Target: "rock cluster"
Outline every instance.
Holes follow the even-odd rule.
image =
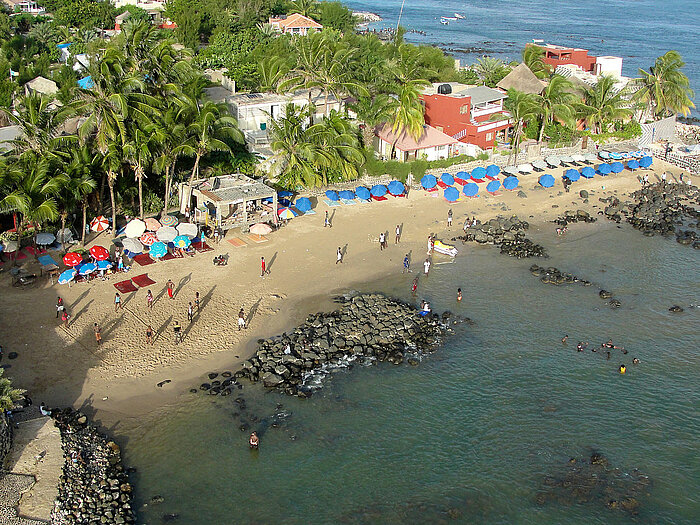
[[[50,521],[54,525],[72,524],[91,525],[113,524],[118,525],[135,523],[135,517],[131,506],[132,490],[121,462],[120,448],[117,444],[101,435],[88,421],[86,416],[69,408],[63,410],[54,410],[52,416],[60,431],[65,461],[62,474],[59,480],[58,494]]]
[[[584,210],[579,209],[574,212],[566,210],[563,215],[554,220],[553,222],[563,227],[571,223],[581,222],[590,223],[594,223],[597,219]]]
[[[700,249],[700,239],[696,231],[700,226],[700,211],[696,210],[700,202],[700,191],[696,187],[683,184],[669,184],[663,182],[647,186],[633,193],[634,202],[624,203],[614,197],[600,200],[608,204],[603,212],[606,217],[619,223],[623,218],[646,236],[661,235],[675,235],[678,243],[691,246],[696,249]]]
[[[590,503],[604,505],[608,508],[624,511],[633,516],[637,516],[641,504],[640,500],[648,495],[651,484],[649,477],[634,468],[631,472],[624,472],[618,468],[612,468],[608,459],[600,453],[594,452],[587,458],[571,458],[561,472],[547,476],[543,480],[543,487],[536,497],[537,503],[541,505],[551,502],[555,502],[566,505]]]
[[[585,286],[590,286],[592,282],[581,279],[569,273],[565,273],[554,267],[549,267],[547,268],[538,266],[533,264],[529,269],[534,276],[539,277],[542,283],[558,285],[578,283]]]
[[[542,257],[548,256],[544,248],[525,237],[525,232],[529,227],[529,222],[520,220],[515,214],[509,218],[499,216],[484,223],[477,221],[476,225],[465,229],[465,235],[453,239],[453,241],[459,239],[465,242],[472,241],[481,244],[491,244],[499,246],[501,253],[517,258]]]
[[[341,299],[344,303],[340,309],[330,313],[320,313],[309,315],[304,323],[291,333],[275,338],[259,340],[257,353],[243,364],[243,368],[235,373],[234,377],[245,377],[253,381],[262,381],[265,387],[275,388],[288,394],[303,397],[311,395],[312,389],[306,382],[317,373],[323,373],[324,367],[332,366],[359,358],[366,358],[401,364],[408,353],[431,351],[436,347],[446,329],[445,325],[436,314],[420,316],[414,307],[398,302],[377,294],[361,294],[348,299]],[[442,319],[450,317],[447,312]]]

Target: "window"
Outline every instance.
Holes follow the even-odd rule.
[[[487,141],[491,141],[493,138],[493,133],[487,133],[486,135],[486,139]]]
[[[469,113],[469,104],[466,104],[460,107],[460,114],[465,114]]]

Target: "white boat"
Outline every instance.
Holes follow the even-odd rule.
[[[433,248],[435,252],[447,255],[453,257],[457,255],[458,250],[454,246],[443,243],[437,239],[434,243]]]
[[[449,25],[449,21],[441,18],[440,21],[441,24],[444,25]]]
[[[464,19],[466,18],[462,15],[458,13],[454,13],[454,17],[457,19]]]
[[[459,19],[455,17],[454,17],[442,17],[442,19],[450,21],[455,21]]]

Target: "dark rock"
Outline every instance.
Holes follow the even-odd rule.
[[[681,307],[677,305],[673,305],[673,306],[669,308],[669,310],[670,312],[679,313],[684,311],[685,310]]]
[[[18,357],[18,353],[13,351],[7,354],[8,359],[12,360],[17,358]]]
[[[611,292],[604,290],[600,290],[599,295],[600,298],[603,299],[608,299],[612,298],[613,295],[612,292]]]
[[[588,199],[589,197],[589,192],[585,190],[580,190],[579,195],[582,199]]]

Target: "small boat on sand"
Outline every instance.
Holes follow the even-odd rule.
[[[443,254],[448,255],[452,257],[455,257],[458,251],[454,246],[446,244],[438,240],[434,241],[433,249],[434,251]]]

